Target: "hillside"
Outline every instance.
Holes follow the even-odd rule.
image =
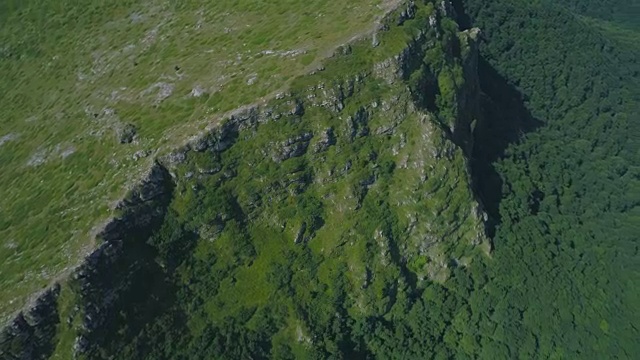
[[[205,4],[194,1],[132,1],[79,3],[65,0],[42,1],[3,1],[1,5],[0,50],[0,112],[0,236],[4,244],[0,247],[0,319],[23,306],[27,296],[48,285],[75,266],[95,247],[93,237],[113,214],[113,206],[152,164],[153,158],[179,146],[220,119],[225,112],[285,90],[291,79],[316,69],[335,47],[374,29],[376,20],[391,8],[393,1],[366,0],[341,3],[322,1],[310,6],[297,2],[216,1]]]
[[[119,215],[99,234],[101,244],[61,287],[54,287],[4,335],[6,345],[35,357],[67,358],[72,355],[90,358],[131,357],[255,356],[295,354],[301,356],[343,353],[350,342],[332,331],[333,313],[366,317],[389,312],[397,297],[406,297],[432,284],[445,283],[453,267],[471,266],[476,256],[488,256],[491,247],[484,234],[483,212],[473,195],[467,161],[472,142],[471,128],[478,110],[477,30],[459,32],[448,7],[409,3],[386,17],[377,35],[341,47],[318,73],[297,78],[290,85],[290,90],[262,104],[235,112],[205,134],[165,156],[160,157],[145,181],[117,206]],[[202,348],[211,332],[234,337],[237,331],[244,335],[221,348]],[[238,322],[237,317],[278,323],[264,328]],[[329,338],[311,348],[305,344],[322,335]],[[420,94],[426,85],[434,94]]]
[[[112,174],[114,180],[104,180],[104,210],[99,209],[94,185],[85,193],[95,204],[68,194],[62,197],[93,210],[66,222],[52,222],[46,209],[36,218],[9,211],[0,229],[11,238],[24,231],[24,244],[8,247],[0,302],[8,314],[33,290],[56,280],[0,332],[0,359],[227,359],[250,358],[301,359],[393,359],[634,358],[639,349],[640,250],[640,157],[640,33],[637,1],[459,0],[338,5],[327,1],[312,9],[302,5],[225,2],[203,10],[195,1],[147,8],[148,18],[134,4],[85,10],[94,16],[75,40],[104,39],[128,45],[160,18],[157,44],[128,59],[144,69],[136,82],[116,56],[105,65],[108,71],[83,85],[58,83],[76,106],[85,106],[105,95],[101,89],[131,81],[111,116],[100,113],[90,123],[102,126],[85,145],[101,154],[105,168],[90,175]],[[32,212],[54,202],[23,195],[42,177],[62,176],[67,161],[91,162],[79,149],[60,160],[64,145],[48,146],[41,164],[9,167],[21,185],[5,190]],[[58,136],[97,131],[93,125],[77,125],[63,117],[36,132],[48,140],[25,138],[27,127],[12,127],[3,138],[0,155],[20,165],[48,143],[63,144]],[[20,118],[37,103],[38,113],[55,114],[61,108],[36,101],[54,90],[52,77],[29,75],[21,89],[17,71],[2,101]],[[247,42],[213,37],[182,26],[186,15],[220,20],[213,25],[228,36],[229,23],[249,22]],[[44,22],[32,2],[10,5],[4,37],[24,46],[16,37],[17,21],[27,15]],[[226,71],[239,72],[222,86],[194,97],[195,83]],[[5,56],[3,65],[24,71],[29,56],[44,56],[44,49],[26,49],[21,57]],[[248,58],[231,56],[235,64],[223,70],[206,67],[212,56],[246,53]],[[224,54],[202,55],[212,45],[240,47]],[[28,240],[50,228],[52,238],[40,247]],[[71,229],[85,235],[72,241],[54,235]],[[282,49],[306,49],[299,53],[270,53],[278,40]],[[119,37],[104,31],[123,28],[122,20],[132,26]],[[38,280],[18,270],[44,268]],[[69,21],[60,21],[59,34],[67,34]],[[92,51],[105,45],[93,40],[85,45]],[[69,256],[72,245],[89,256]],[[43,92],[28,101],[28,88]],[[119,170],[106,170],[108,162],[118,162]],[[171,96],[158,99],[171,82]],[[104,226],[94,227],[97,219],[109,217]],[[56,189],[43,181],[40,189]]]

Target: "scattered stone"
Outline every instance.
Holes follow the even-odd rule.
[[[132,157],[134,161],[138,161],[140,159],[148,157],[150,153],[146,150],[139,150],[134,153],[133,157]]]
[[[42,149],[35,152],[31,157],[27,163],[28,166],[36,167],[41,165],[45,163],[47,154],[46,150]]]
[[[200,97],[206,93],[205,89],[199,85],[196,85],[192,90],[190,95],[193,97]]]
[[[247,78],[246,84],[250,86],[256,83],[258,78],[258,76],[255,72],[254,74],[249,75],[248,80]]]
[[[0,146],[4,145],[4,144],[14,140],[18,138],[18,135],[13,133],[11,133],[0,137]]]
[[[62,159],[66,159],[66,158],[74,153],[75,153],[76,150],[74,146],[69,146],[60,152],[60,156]]]
[[[221,171],[222,167],[220,165],[216,165],[215,167],[203,169],[199,168],[198,171],[200,174],[205,175],[212,175],[217,173]]]
[[[159,82],[152,85],[141,93],[141,96],[146,96],[156,92],[156,97],[154,101],[155,104],[158,104],[172,95],[175,88],[175,84],[163,82]]]
[[[183,163],[186,161],[186,150],[182,149],[183,150],[178,150],[170,153],[167,157],[167,162],[171,165],[175,165]]]

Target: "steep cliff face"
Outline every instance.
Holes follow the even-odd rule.
[[[79,324],[71,330],[77,333],[73,349],[76,354],[89,353],[103,342],[107,334],[114,330],[118,321],[126,321],[124,317],[133,312],[142,311],[128,305],[140,297],[152,297],[154,292],[147,292],[152,284],[162,280],[163,271],[154,261],[154,249],[144,242],[161,224],[172,195],[173,185],[172,179],[165,167],[156,162],[144,178],[117,207],[122,214],[111,221],[97,237],[103,242],[74,272],[69,284],[75,295],[74,308],[66,314],[66,325]],[[131,311],[122,311],[125,307]]]
[[[302,350],[316,346],[325,320],[313,315],[315,307],[346,317],[378,318],[390,312],[401,299],[433,282],[445,282],[452,268],[471,266],[473,258],[491,251],[484,232],[485,217],[472,192],[467,158],[473,146],[473,125],[478,116],[477,28],[460,33],[448,14],[450,7],[446,1],[435,5],[408,3],[389,18],[371,41],[342,46],[321,72],[296,80],[289,91],[263,105],[239,111],[214,128],[162,159],[152,168],[148,176],[119,206],[122,215],[112,221],[99,237],[103,242],[63,286],[69,294],[63,304],[55,302],[58,287],[45,294],[38,321],[27,322],[21,314],[0,338],[1,358],[46,358],[52,354],[96,359],[117,356],[144,357],[159,350],[151,344],[181,337],[162,326],[168,322],[195,339],[230,316],[251,330],[251,320],[281,300],[290,307],[279,314],[279,325],[258,335],[298,343]],[[32,336],[43,342],[22,341]],[[166,350],[163,356],[177,355]]]
[[[40,295],[32,306],[27,310],[18,314],[12,322],[0,332],[0,358],[5,359],[46,359],[53,351],[55,344],[56,329],[59,322],[59,315],[57,309],[57,300],[60,290],[60,286],[57,284]]]

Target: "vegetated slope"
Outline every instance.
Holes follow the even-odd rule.
[[[336,46],[372,29],[376,20],[393,1],[366,0],[345,2],[239,1],[87,1],[81,2],[65,0],[26,1],[8,0],[0,4],[0,218],[0,316],[3,322],[7,316],[24,305],[27,297],[50,283],[66,270],[78,264],[92,249],[92,229],[113,215],[109,206],[125,194],[125,187],[138,180],[157,153],[178,145],[229,110],[255,101],[286,86],[289,80],[318,66],[317,62]]]

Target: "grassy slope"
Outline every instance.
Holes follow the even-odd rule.
[[[93,1],[80,5],[68,0],[3,2],[0,18],[0,71],[3,75],[0,85],[0,234],[0,317],[23,306],[25,297],[48,283],[90,248],[90,232],[99,220],[109,216],[109,203],[121,196],[124,185],[136,178],[149,159],[134,161],[131,156],[138,150],[154,151],[181,141],[221,113],[281,89],[295,75],[309,70],[336,45],[369,28],[390,1],[366,0],[343,2],[317,1],[310,4],[296,1],[217,1],[213,2],[179,1],[109,2]],[[138,140],[132,144],[118,145],[114,134],[126,122],[138,127]],[[195,88],[204,94],[196,98],[190,95]]]

